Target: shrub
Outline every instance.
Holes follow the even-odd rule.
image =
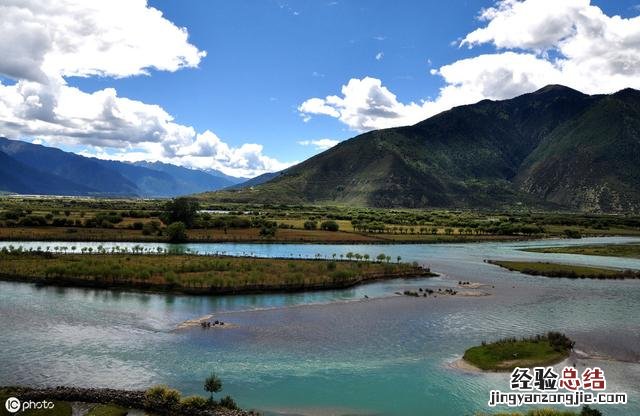
[[[169,241],[175,243],[179,242],[183,242],[187,240],[186,227],[184,223],[179,221],[173,223],[168,226],[166,230]]]
[[[320,226],[322,230],[329,231],[338,231],[339,229],[339,224],[336,222],[332,220],[326,220],[328,221],[323,221]]]
[[[265,237],[274,237],[276,233],[276,227],[271,227],[263,226],[260,231],[260,236]]]
[[[155,409],[173,409],[180,401],[180,393],[176,390],[172,389],[165,385],[160,385],[149,388],[145,393],[145,406]]]
[[[578,231],[576,230],[566,229],[565,228],[564,233],[567,238],[574,239],[580,239],[581,237],[581,233]]]
[[[318,224],[317,221],[313,220],[308,220],[304,222],[304,229],[307,230],[313,230],[317,229]]]
[[[186,413],[191,412],[195,410],[202,410],[206,409],[209,405],[209,401],[201,396],[190,396],[183,398],[180,402],[180,406],[182,411]]]
[[[222,407],[233,410],[238,409],[238,407],[234,400],[228,395],[227,395],[220,400],[219,405]]]

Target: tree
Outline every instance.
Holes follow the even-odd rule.
[[[278,227],[272,226],[263,225],[259,233],[261,237],[275,237],[277,228]]]
[[[210,393],[210,401],[213,401],[213,394],[222,391],[222,382],[213,371],[206,379],[204,385],[204,390]]]
[[[182,198],[176,198],[166,203],[162,218],[164,222],[169,224],[176,222],[183,222],[187,227],[191,227],[197,216],[198,210],[200,209],[199,202],[192,198],[180,197]]]
[[[380,254],[376,257],[378,261],[378,262],[382,263],[381,262],[385,261],[386,257],[387,256],[383,253]]]
[[[328,221],[323,221],[320,226],[322,230],[329,231],[338,231],[339,229],[339,225],[336,221],[330,220],[326,220]]]
[[[170,242],[175,243],[183,242],[187,240],[186,229],[186,225],[182,222],[178,221],[172,223],[167,227],[166,232]]]

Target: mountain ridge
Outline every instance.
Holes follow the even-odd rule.
[[[376,207],[441,208],[499,208],[520,205],[588,211],[638,211],[640,207],[640,169],[635,161],[640,159],[640,92],[631,88],[609,95],[587,95],[562,85],[549,85],[534,92],[501,101],[484,100],[477,103],[452,108],[413,125],[374,131],[361,134],[284,171],[272,180],[249,189],[227,190],[204,194],[199,197],[220,202],[355,204]],[[617,155],[624,163],[617,162],[607,155]]]
[[[0,137],[0,149],[2,165],[0,169],[0,191],[26,194],[125,197],[173,197],[224,188],[243,180],[245,178],[232,178],[220,172],[218,176],[212,173],[159,162],[123,162],[87,157],[56,148]]]

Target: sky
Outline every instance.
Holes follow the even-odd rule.
[[[0,0],[0,136],[58,147],[87,156],[127,161],[158,160],[199,169],[215,169],[234,176],[250,177],[288,167],[347,139],[369,130],[413,124],[449,108],[486,99],[507,99],[552,84],[563,84],[589,94],[610,93],[629,87],[640,89],[640,0],[476,0],[441,2],[417,0],[307,0],[293,1],[271,0],[95,0]]]

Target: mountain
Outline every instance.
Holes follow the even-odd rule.
[[[0,150],[0,191],[11,192],[25,194],[35,194],[46,195],[57,194],[80,195],[90,193],[91,189],[85,186],[71,182],[61,177],[43,172],[25,165],[9,156]]]
[[[137,189],[136,185],[117,172],[102,165],[95,159],[85,157],[58,149],[0,137],[0,150],[22,164],[55,177],[60,177],[71,183],[78,185],[83,184],[89,190],[81,193],[74,187],[69,188],[69,195],[78,195],[101,194],[116,196],[137,196]],[[60,194],[58,191],[50,194]]]
[[[640,211],[640,91],[629,89],[610,95],[587,95],[563,86],[551,85],[532,93],[501,101],[484,100],[474,104],[457,107],[410,126],[373,131],[357,136],[284,171],[270,181],[253,187],[202,194],[203,198],[220,201],[271,203],[318,203],[349,204],[377,207],[417,207],[498,208],[523,204],[532,207],[546,207],[590,211]]]
[[[226,188],[225,189],[229,190],[246,188],[250,188],[267,182],[275,178],[281,174],[281,172],[268,172],[245,181]]]
[[[204,169],[203,171],[213,176],[218,177],[225,179],[234,184],[239,184],[250,179],[251,178],[243,177],[236,177],[224,174],[224,173],[218,170],[212,169]]]
[[[173,188],[180,189],[180,195],[191,194],[210,190],[221,189],[232,185],[244,179],[229,176],[217,171],[206,171],[186,168],[175,165],[159,162],[136,162],[134,166],[144,168],[172,178],[174,182],[170,188],[164,187],[170,192],[165,196],[172,196],[176,195],[169,190]],[[154,177],[144,178],[143,181],[137,182],[141,189],[153,189],[155,182],[153,181]],[[156,194],[161,193],[163,190],[157,189]],[[211,173],[216,172],[217,174]]]
[[[208,191],[228,187],[244,178],[232,179],[198,170],[157,162],[153,163],[147,162],[128,163],[90,158],[53,148],[0,137],[0,174],[0,191],[28,194],[80,195],[135,197],[171,197]]]

